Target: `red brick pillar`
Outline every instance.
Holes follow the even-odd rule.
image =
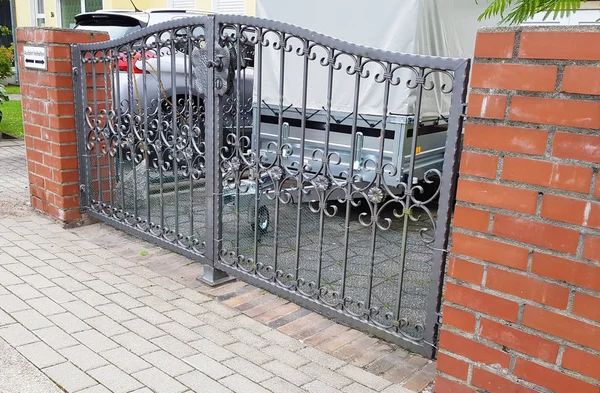
[[[469,104],[452,237],[452,247],[445,285],[436,393],[517,392],[598,393],[600,384],[600,180],[598,176],[600,159],[600,28],[586,27],[578,30],[519,28],[480,31],[477,38]]]
[[[49,28],[17,28],[17,37],[24,126],[31,197],[31,203],[34,208],[50,215],[67,224],[71,224],[81,218],[79,199],[78,166],[73,96],[73,81],[70,44],[104,41],[108,39],[108,34]],[[24,46],[42,47],[46,48],[47,60],[47,70],[39,70],[25,67],[23,50]]]

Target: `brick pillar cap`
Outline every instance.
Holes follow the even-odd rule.
[[[105,41],[110,39],[107,32],[100,30],[96,31],[92,30],[80,30],[52,27],[17,27],[17,42],[27,42],[43,44],[66,44],[89,43]]]

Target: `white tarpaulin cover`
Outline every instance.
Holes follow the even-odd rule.
[[[478,22],[477,18],[486,5],[484,0],[478,5],[472,0],[379,0],[375,1],[355,0],[257,0],[257,16],[291,24],[345,41],[388,51],[446,57],[472,57],[477,30],[483,25],[496,25],[497,21]],[[293,51],[285,54],[284,79],[284,106],[301,107],[303,72],[303,59]],[[345,68],[355,63],[347,56],[341,56],[340,60],[344,67],[335,73],[333,85],[332,110],[349,113],[353,111],[355,77],[346,74]],[[326,101],[328,73],[326,67],[320,65],[318,61],[325,53],[325,49],[315,48],[317,59],[309,62],[307,108],[321,109]],[[270,105],[279,104],[280,86],[280,51],[265,49],[263,57],[262,100]],[[359,110],[361,114],[381,115],[383,100],[383,85],[374,81],[374,75],[382,71],[381,66],[373,63],[367,66],[373,76],[360,82]],[[388,113],[412,115],[415,111],[415,90],[406,88],[406,81],[414,77],[411,71],[405,70],[395,74],[405,81],[391,90]],[[449,78],[438,75],[435,80],[437,86],[433,91],[425,93],[421,112],[422,116],[437,116],[448,113],[450,95],[441,93],[440,87],[444,83],[450,83]],[[300,44],[292,38],[289,42],[297,48]]]

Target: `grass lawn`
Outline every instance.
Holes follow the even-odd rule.
[[[3,118],[0,124],[0,132],[12,135],[16,137],[23,138],[23,129],[22,108],[20,100],[13,100],[4,102],[0,105],[0,109],[3,114]]]
[[[21,92],[20,86],[18,85],[7,85],[6,87],[5,85],[6,92],[9,94],[20,94]]]

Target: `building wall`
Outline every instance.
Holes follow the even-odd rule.
[[[16,3],[16,17],[17,27],[32,26],[32,19],[31,0],[18,0]],[[55,27],[58,25],[57,8],[57,0],[45,0],[46,27]],[[168,4],[168,0],[134,0],[134,2],[139,9],[158,8],[167,8]],[[104,9],[131,9],[133,8],[129,0],[103,0]],[[213,0],[196,0],[196,8],[200,10],[213,10]],[[247,15],[256,15],[256,0],[245,0]]]
[[[436,393],[473,393],[482,391],[494,393],[596,393],[600,392],[600,149],[600,26],[573,26],[568,29],[559,27],[506,28],[479,32],[475,52],[454,220],[451,249],[445,283]]]

